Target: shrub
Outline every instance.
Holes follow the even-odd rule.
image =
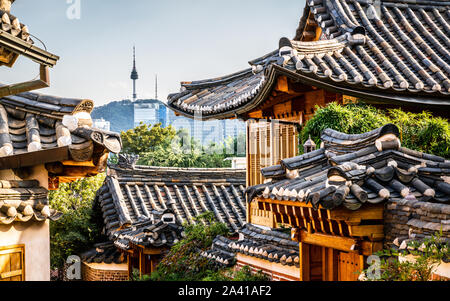
[[[382,111],[369,105],[361,104],[351,104],[344,106],[334,103],[332,103],[324,108],[316,107],[317,111],[313,118],[309,120],[301,132],[300,137],[303,144],[311,136],[316,143],[320,145],[320,138],[321,134],[325,129],[330,128],[348,134],[359,134],[371,131],[389,123],[393,123],[399,127],[403,146],[415,150],[436,155],[446,158],[450,158],[450,126],[447,120],[439,117],[433,117],[430,112],[416,113],[405,112],[399,109],[391,109],[386,111]]]
[[[230,281],[251,282],[255,282],[270,281],[269,277],[261,271],[254,273],[251,270],[249,266],[243,266],[240,270],[236,271],[229,269],[210,273],[207,277],[201,280],[203,281]]]
[[[57,191],[50,191],[49,196],[50,206],[64,214],[60,220],[50,223],[50,232],[51,238],[50,242],[51,252],[51,262],[52,268],[61,268],[68,256],[79,254],[92,246],[100,234],[101,231],[93,221],[93,204],[97,190],[101,187],[105,178],[105,174],[101,174],[95,177],[87,178],[68,184],[61,184]]]
[[[332,103],[323,108],[316,107],[316,112],[313,118],[308,121],[301,134],[302,141],[304,142],[311,136],[318,145],[320,144],[320,137],[323,131],[328,128],[349,134],[358,134],[368,132],[378,128],[390,122],[389,118],[386,116],[379,110],[373,107],[357,104],[351,104],[346,106],[342,106],[336,103]]]
[[[448,260],[449,253],[448,252],[450,246],[441,239],[441,233],[422,242],[411,242],[408,246],[408,251],[385,250],[376,254],[381,258],[379,269],[380,271],[379,279],[366,279],[373,281],[431,281],[434,268],[443,260]],[[415,261],[408,261],[400,262],[399,257],[401,255],[407,255],[410,254],[415,256]],[[370,274],[369,269],[363,272],[366,275]]]
[[[174,246],[157,267],[157,271],[151,275],[151,279],[155,281],[199,281],[217,271],[210,265],[209,260],[200,255],[201,251],[210,247],[215,237],[228,234],[228,229],[225,224],[217,222],[212,212],[207,212],[195,218],[196,224],[185,225],[185,238]]]

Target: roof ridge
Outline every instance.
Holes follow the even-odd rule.
[[[80,112],[84,112],[91,113],[94,107],[94,101],[87,99],[61,97],[52,95],[33,92],[24,92],[13,95],[6,96],[0,99],[0,103],[15,110],[36,114],[37,113],[42,113],[49,117],[53,116],[54,119],[62,119],[64,115],[69,115]]]
[[[249,68],[233,73],[220,77],[212,78],[203,80],[188,82],[181,82],[182,87],[193,89],[198,88],[204,85],[209,85],[222,84],[228,81],[231,81],[237,79],[235,78],[243,77],[249,74],[251,74],[252,70],[251,68]]]

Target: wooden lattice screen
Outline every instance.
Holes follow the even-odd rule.
[[[24,253],[24,245],[16,245],[18,246],[0,247],[0,281],[25,281],[25,276]]]
[[[276,121],[269,122],[265,121],[248,121],[247,132],[248,141],[247,154],[247,186],[259,185],[264,183],[264,179],[261,174],[261,169],[267,167],[280,164],[281,160],[293,157],[298,154],[298,132],[296,124],[280,123]]]

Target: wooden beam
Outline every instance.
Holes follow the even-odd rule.
[[[300,239],[301,243],[305,243],[318,246],[330,248],[337,250],[348,252],[355,252],[353,249],[358,245],[358,241],[355,239],[333,236],[324,234],[314,233],[309,233],[306,231],[301,231],[300,234],[301,234]]]
[[[384,204],[376,205],[368,205],[368,204],[356,212],[349,210],[345,208],[339,208],[328,212],[328,218],[334,220],[344,221],[348,224],[355,224],[355,221],[358,225],[361,220],[384,220]],[[359,223],[357,222],[359,218]]]
[[[29,167],[38,165],[43,164],[56,162],[68,160],[70,158],[69,153],[68,147],[62,147],[58,148],[54,148],[46,150],[31,152],[5,157],[0,157],[0,170],[9,169],[15,169],[25,167]]]
[[[359,237],[367,237],[372,240],[382,240],[384,237],[384,225],[365,225],[361,226],[349,226],[349,231],[350,236]]]
[[[75,167],[73,166],[84,167],[96,167],[93,162],[92,160],[88,161],[80,162],[69,160],[61,162],[64,166],[70,166]]]
[[[163,248],[159,248],[161,249],[155,248],[147,248],[143,249],[143,254],[148,255],[160,255],[167,249]]]
[[[289,89],[289,85],[288,80],[286,76],[279,76],[277,80],[277,81],[275,89],[277,91],[283,92],[289,94],[290,90]]]
[[[3,86],[0,87],[0,98],[7,96],[14,95],[21,93],[39,89],[46,88],[50,86],[49,73],[48,67],[40,64],[40,79],[31,81],[24,82]]]

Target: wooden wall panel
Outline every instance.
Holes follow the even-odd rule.
[[[284,124],[276,122],[256,121],[248,121],[247,126],[248,139],[247,154],[247,186],[253,186],[263,184],[265,179],[261,176],[261,169],[267,167],[279,164],[284,159],[293,157],[298,154],[298,134],[297,127],[293,124]]]
[[[0,281],[25,281],[24,246],[22,245],[18,245],[16,246],[4,247],[0,247]]]
[[[338,281],[357,281],[361,272],[365,268],[362,265],[364,257],[356,253],[350,253],[340,252],[339,257],[339,272]]]

